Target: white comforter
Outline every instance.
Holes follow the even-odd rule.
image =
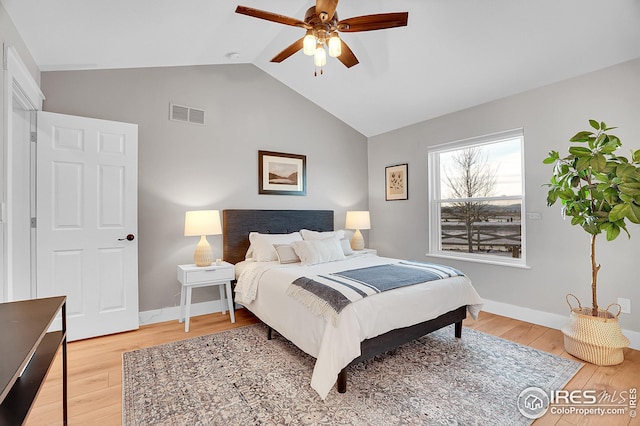
[[[400,260],[375,256],[353,256],[345,260],[303,267],[300,263],[284,265],[274,262],[241,262],[236,265],[237,285],[235,289],[236,301],[246,307],[265,323],[279,332],[302,350],[317,359],[310,384],[324,400],[335,383],[340,370],[360,355],[360,342],[398,328],[405,327],[429,320],[464,305],[468,305],[468,312],[476,319],[483,303],[467,277],[454,277],[400,288],[367,297],[349,305],[342,311],[337,326],[314,314],[295,299],[286,295],[287,287],[297,278],[397,262]]]

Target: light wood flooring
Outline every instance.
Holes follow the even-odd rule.
[[[122,352],[245,326],[258,321],[244,309],[236,310],[236,323],[231,325],[228,315],[218,313],[191,318],[190,333],[184,333],[184,324],[174,321],[144,326],[136,331],[68,343],[68,408],[70,425],[119,425],[121,421],[122,378],[121,361]],[[481,312],[478,321],[465,320],[465,326],[558,355],[571,358],[563,349],[563,337],[560,331],[487,313]],[[624,362],[619,366],[603,367],[586,364],[568,384],[566,390],[580,389],[601,391],[605,390],[611,394],[635,388],[640,389],[640,351],[626,349]],[[61,358],[59,354],[44,386],[27,421],[27,425],[62,425],[61,380]],[[633,419],[626,415],[597,416],[563,415],[547,414],[535,422],[535,426],[546,425],[640,425],[640,416]],[[487,424],[491,424],[491,420],[487,418]]]

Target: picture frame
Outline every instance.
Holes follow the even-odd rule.
[[[386,201],[407,200],[408,198],[408,163],[385,167],[385,197]]]
[[[259,150],[258,155],[258,190],[259,194],[275,195],[287,195],[302,196],[306,195],[306,155],[301,155]]]

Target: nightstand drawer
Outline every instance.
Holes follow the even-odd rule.
[[[190,271],[186,272],[186,283],[190,284],[194,283],[203,282],[225,280],[230,280],[234,278],[234,268],[215,268],[217,269],[204,270]]]

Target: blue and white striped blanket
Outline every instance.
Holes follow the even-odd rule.
[[[336,325],[341,311],[349,304],[369,296],[398,288],[456,276],[461,276],[465,274],[454,268],[443,265],[429,263],[402,261],[402,262],[350,270],[328,274],[297,278],[288,288],[287,294],[295,298],[312,310],[314,314],[324,317]]]

